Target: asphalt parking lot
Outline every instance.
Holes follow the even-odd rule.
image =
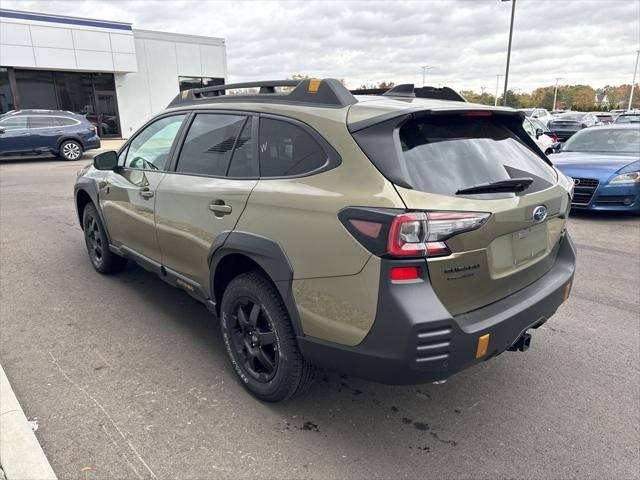
[[[616,215],[574,215],[569,228],[579,250],[578,271],[570,300],[533,337],[533,347],[526,353],[508,353],[456,376],[444,384],[392,387],[325,373],[307,395],[285,404],[269,405],[255,400],[238,384],[226,358],[216,320],[197,302],[133,264],[116,276],[99,276],[90,265],[73,205],[73,185],[77,170],[90,160],[87,155],[82,161],[68,163],[50,159],[0,161],[0,360],[28,417],[39,425],[36,434],[59,478],[458,478],[638,478],[640,470],[640,218]]]

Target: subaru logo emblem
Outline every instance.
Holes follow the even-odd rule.
[[[547,214],[547,210],[545,206],[537,206],[533,211],[533,219],[537,222],[541,222],[546,218]]]
[[[576,186],[580,184],[580,179],[578,178],[574,178],[573,181],[574,185],[576,185]]]

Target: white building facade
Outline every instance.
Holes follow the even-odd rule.
[[[224,83],[227,76],[226,47],[223,39],[134,29],[130,23],[106,21],[10,10],[0,10],[0,114],[10,110],[35,108],[67,110],[85,115],[97,126],[102,137],[128,137],[152,115],[163,109],[181,90]]]

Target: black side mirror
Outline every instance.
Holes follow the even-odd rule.
[[[115,170],[118,164],[118,157],[116,152],[112,150],[95,155],[93,161],[94,167],[99,170]]]
[[[544,134],[543,130],[541,128],[537,128],[535,132],[536,136],[536,138],[538,138]]]

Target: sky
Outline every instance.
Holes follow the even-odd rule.
[[[350,88],[381,81],[422,85],[422,65],[433,66],[426,71],[426,85],[449,86],[457,90],[496,91],[496,75],[505,72],[511,2],[498,0],[444,0],[364,2],[338,1],[274,2],[240,1],[229,2],[205,0],[193,1],[167,0],[162,1],[76,0],[0,0],[2,8],[129,22],[134,28],[219,37],[226,39],[229,82],[287,78],[298,73],[320,78],[343,78]],[[554,85],[556,77],[563,77],[559,84],[589,84],[595,87],[631,83],[637,51],[640,47],[640,0],[517,0],[508,88],[526,93],[540,86]]]

